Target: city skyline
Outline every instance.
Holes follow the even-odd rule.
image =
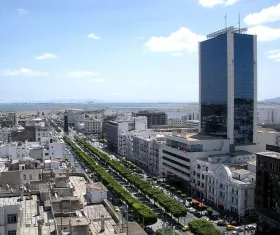
[[[2,4],[1,13],[0,29],[4,32],[0,42],[0,48],[2,52],[0,56],[0,102],[31,102],[45,100],[90,100],[124,102],[198,102],[198,42],[204,40],[207,34],[221,29],[226,26],[238,26],[238,15],[241,14],[241,27],[248,27],[248,34],[258,34],[258,100],[276,97],[280,96],[274,87],[278,85],[277,75],[280,71],[279,65],[280,55],[280,3],[274,0],[255,3],[249,0],[211,0],[194,0],[160,1],[132,3],[124,0],[117,3],[108,1],[94,2],[87,0],[79,2],[53,1],[37,4],[29,0],[20,4],[8,1]],[[211,19],[211,24],[205,25],[206,19]],[[201,15],[206,16],[202,20]]]

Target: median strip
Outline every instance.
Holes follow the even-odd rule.
[[[128,193],[102,166],[98,165],[95,160],[90,157],[68,138],[64,137],[65,142],[69,145],[70,145],[72,149],[78,157],[94,171],[102,181],[108,188],[110,190],[114,192],[118,198],[120,198],[126,202],[128,206],[132,209],[135,215],[144,222],[145,225],[149,225],[153,224],[157,222],[157,215],[148,207]]]
[[[114,160],[112,160],[108,154],[102,152],[98,149],[91,145],[81,138],[77,136],[75,136],[76,141],[83,145],[86,149],[96,156],[106,164],[113,168],[117,172],[125,178],[129,183],[133,185],[140,190],[140,191],[156,201],[165,209],[165,211],[170,213],[177,218],[186,216],[188,210],[183,206],[175,201],[174,199],[167,195],[161,192],[161,190],[153,188],[148,182],[141,179],[136,175],[134,174],[122,164]]]

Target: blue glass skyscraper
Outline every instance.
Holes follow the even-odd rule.
[[[250,35],[246,34],[246,29],[237,29],[233,27],[229,27],[219,31],[208,35],[206,40],[199,43],[199,70],[200,92],[199,96],[200,100],[200,132],[204,134],[224,137],[230,139],[230,144],[238,145],[255,143],[257,114],[257,39],[255,35]]]

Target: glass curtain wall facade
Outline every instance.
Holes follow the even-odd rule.
[[[254,111],[254,50],[253,46],[254,44],[254,40],[253,35],[239,34],[234,34],[234,141],[237,145],[239,143],[244,144],[253,142],[253,119]]]
[[[204,41],[200,43],[200,70],[201,82],[200,86],[201,92],[201,132],[205,134],[212,135],[216,135],[220,136],[227,137],[227,112],[228,94],[227,90],[228,84],[227,56],[227,36],[228,35],[224,34],[217,37]]]
[[[254,43],[254,36],[250,35],[233,32],[227,32],[214,37],[200,43],[200,59],[199,63],[200,71],[200,94],[201,122],[200,130],[202,134],[213,135],[229,138],[232,144],[249,144],[253,143],[254,121],[254,91],[255,74]]]

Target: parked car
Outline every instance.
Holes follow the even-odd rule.
[[[187,209],[188,211],[192,213],[196,212],[196,209],[195,209],[191,207]]]
[[[226,230],[229,231],[235,230],[235,227],[231,225],[227,225]]]
[[[244,229],[240,227],[239,227],[234,230],[239,233],[240,233],[244,231]]]
[[[189,226],[183,226],[182,229],[183,232],[188,231],[190,230]]]

